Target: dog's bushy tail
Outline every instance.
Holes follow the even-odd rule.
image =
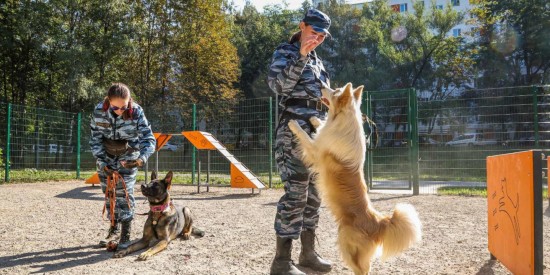
[[[205,231],[195,227],[193,227],[192,230],[192,234],[199,237],[203,237],[205,235]]]
[[[421,240],[421,223],[418,214],[413,206],[409,204],[397,204],[391,217],[386,218],[386,225],[382,234],[382,253],[381,258],[384,259],[398,254],[404,250],[410,247],[415,243]]]

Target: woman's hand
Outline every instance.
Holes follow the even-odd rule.
[[[143,163],[142,159],[139,159],[135,160],[121,161],[121,165],[126,168],[129,169],[137,167],[141,167],[143,164]]]
[[[314,50],[317,46],[321,44],[322,40],[320,42],[318,38],[319,35],[310,35],[306,37],[303,37],[302,39],[300,51],[300,54],[305,57],[309,53]]]
[[[108,176],[112,176],[114,172],[114,170],[109,168],[108,166],[105,166],[104,169],[105,174]]]

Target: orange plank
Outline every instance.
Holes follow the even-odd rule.
[[[157,133],[153,133],[156,139],[156,146],[155,151],[158,151],[171,139],[172,135],[168,134]]]
[[[231,187],[234,188],[259,188],[254,184],[244,175],[242,171],[237,168],[232,162],[230,165],[231,183]]]
[[[90,184],[100,184],[100,180],[97,172],[94,174],[89,178],[85,181],[85,183]]]
[[[487,164],[488,233],[489,251],[514,274],[535,274],[535,242],[534,185],[534,173],[541,173],[534,170],[534,155],[533,151],[515,153],[488,157]]]
[[[181,133],[198,149],[201,150],[216,150],[216,147],[205,137],[201,131],[185,131]]]

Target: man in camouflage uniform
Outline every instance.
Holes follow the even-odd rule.
[[[271,89],[282,97],[280,104],[284,108],[280,116],[276,134],[275,156],[284,186],[285,192],[277,204],[277,211],[274,225],[277,239],[277,251],[271,267],[271,274],[304,274],[295,267],[291,259],[292,240],[300,238],[302,245],[299,261],[300,266],[309,267],[317,271],[327,272],[331,270],[331,263],[321,258],[314,250],[315,232],[319,218],[320,197],[316,188],[314,176],[303,163],[292,133],[287,125],[290,120],[296,120],[300,125],[310,136],[315,131],[308,119],[313,116],[323,119],[326,115],[327,108],[321,101],[321,88],[325,85],[329,86],[329,77],[314,49],[324,41],[325,37],[329,35],[330,20],[327,15],[315,9],[310,9],[300,24],[300,31],[295,34],[288,43],[282,43],[276,49],[273,55],[268,78],[268,83]]]
[[[116,185],[115,225],[110,227],[107,237],[100,241],[100,246],[106,246],[109,241],[118,239],[119,223],[122,223],[122,232],[120,232],[119,249],[124,248],[130,243],[131,222],[133,218],[135,201],[133,193],[138,167],[142,166],[154,151],[156,144],[156,140],[153,134],[149,123],[144,114],[142,107],[132,101],[128,87],[120,83],[115,83],[110,88],[104,101],[98,104],[93,113],[91,121],[91,135],[90,144],[92,152],[97,161],[97,167],[103,193],[107,190],[107,176],[116,171],[122,176],[125,182],[130,204],[129,208],[124,189],[121,182]],[[105,202],[107,212],[110,219],[110,205],[107,198]]]

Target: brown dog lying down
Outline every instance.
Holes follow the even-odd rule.
[[[188,207],[178,207],[170,200],[170,196],[168,192],[170,188],[173,175],[171,170],[164,179],[158,181],[156,171],[152,171],[151,180],[149,184],[145,183],[141,185],[141,193],[146,196],[150,204],[150,210],[148,213],[148,218],[144,225],[143,236],[140,240],[130,245],[127,249],[116,252],[113,257],[118,258],[153,245],[153,246],[146,251],[140,254],[138,260],[145,260],[157,253],[165,249],[170,241],[181,235],[183,239],[188,240],[192,234],[202,237],[205,232],[193,227],[193,217]]]

